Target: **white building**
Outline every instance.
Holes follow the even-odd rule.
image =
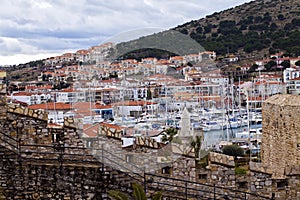
[[[69,112],[72,108],[71,104],[60,103],[56,103],[52,102],[50,103],[36,104],[28,106],[28,108],[36,110],[43,110],[47,112],[48,112],[48,118],[51,123],[63,124],[64,120],[65,117],[69,117],[73,115],[68,114],[68,110]]]
[[[286,68],[283,73],[283,82],[286,83],[290,81],[288,80],[294,79],[300,77],[300,70],[299,70],[292,68]]]
[[[16,92],[18,93],[12,93],[11,96],[12,102],[16,101],[20,103],[24,103],[28,105],[30,105],[44,103],[51,100],[51,95],[49,94],[44,93],[38,94],[40,93],[21,92]]]
[[[287,93],[290,94],[295,94],[299,95],[300,93],[300,77],[296,77],[298,78],[291,79],[287,81]]]
[[[255,94],[261,96],[261,97],[265,97],[272,96],[272,95],[285,93],[285,90],[286,84],[281,82],[269,82],[264,81],[260,82],[256,82],[254,85]]]
[[[124,101],[122,102],[114,103],[113,105],[114,111],[113,111],[115,115],[122,117],[128,117],[133,116],[137,113],[143,114],[141,113],[149,113],[153,114],[156,113],[158,108],[158,104],[154,102],[144,101]]]
[[[71,103],[78,102],[82,102],[86,101],[86,96],[85,91],[80,91],[72,89],[63,89],[65,90],[61,90],[53,92],[52,93],[54,97],[55,95],[55,102]]]
[[[95,46],[94,46],[89,49],[89,54],[88,52],[89,60],[92,62],[96,62],[96,64],[100,63],[106,60],[109,55],[110,48],[111,49],[115,47],[115,45],[113,43],[109,42],[101,45]]]

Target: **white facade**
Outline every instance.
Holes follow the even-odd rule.
[[[256,94],[263,97],[272,96],[272,95],[285,93],[285,84],[281,82],[266,82],[264,83],[256,83],[255,86],[255,90]]]
[[[90,61],[95,61],[96,63],[97,64],[103,62],[107,57],[109,53],[109,50],[115,46],[113,43],[106,43],[101,45],[92,47],[91,48],[89,51],[89,57],[88,57]]]
[[[288,68],[284,70],[283,75],[283,82],[286,83],[290,80],[293,79],[300,77],[300,71],[293,68]]]
[[[142,113],[143,112],[147,112],[153,114],[157,113],[158,105],[159,104],[148,104],[148,106],[145,102],[145,105],[126,105],[126,103],[123,104],[125,105],[120,105],[114,106],[113,110],[114,114],[116,114],[118,116],[128,117],[131,116],[132,112],[138,112]]]
[[[64,118],[66,117],[70,117],[70,115],[65,115],[65,112],[64,111],[56,110],[47,110],[48,114],[48,120],[52,122],[52,123],[63,124],[64,122]]]
[[[85,91],[56,91],[58,92],[54,92],[55,98],[55,102],[71,103],[78,102],[82,102],[86,101],[86,96]]]
[[[52,99],[50,94],[40,94],[26,93],[20,92],[18,93],[14,93],[11,95],[11,99],[14,100],[22,102],[28,104],[26,105],[39,104],[44,103]]]
[[[287,93],[290,94],[295,94],[299,95],[300,93],[300,77],[294,79],[292,79],[288,81],[287,88]]]
[[[133,111],[136,112],[141,112],[142,114],[143,108],[142,110],[142,106],[129,106],[123,105],[125,106],[118,106],[114,107],[114,114],[115,112],[117,116],[129,117],[131,112]]]

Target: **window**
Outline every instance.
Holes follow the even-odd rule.
[[[207,178],[207,174],[199,174],[198,177],[200,180],[206,180]]]
[[[54,132],[53,134],[52,132],[52,142],[54,143],[58,143],[58,142],[60,138],[59,139],[59,134],[58,134]]]
[[[126,162],[133,162],[133,155],[129,154],[127,154],[126,156],[125,154],[125,158]]]
[[[243,182],[237,182],[238,188],[239,189],[248,189],[248,183],[245,181],[241,181]]]
[[[92,147],[92,141],[88,140],[87,142],[86,140],[86,147],[88,148]]]
[[[286,186],[288,186],[288,184],[287,180],[280,180],[282,181],[278,181],[277,184],[277,189],[285,189]]]
[[[169,174],[170,175],[172,171],[172,167],[168,166],[167,166],[163,168],[162,169],[162,174]]]

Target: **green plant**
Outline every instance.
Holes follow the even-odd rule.
[[[239,167],[235,167],[235,174],[238,175],[243,175],[247,174],[247,170],[243,168]]]
[[[158,192],[154,194],[152,198],[152,200],[162,200],[162,192]]]
[[[195,139],[193,141],[192,139],[191,145],[194,149],[195,156],[196,160],[198,158],[200,158],[199,152],[200,154],[201,147],[203,140],[203,134],[199,136],[197,135]]]
[[[236,145],[227,145],[223,147],[223,154],[229,155],[230,156],[234,156],[235,158],[235,160],[238,156],[242,156],[244,155],[244,151],[240,146]]]
[[[147,200],[147,197],[145,192],[143,188],[140,184],[136,183],[134,183],[132,184],[133,190],[133,196],[135,200]],[[128,195],[122,192],[115,190],[112,190],[108,191],[108,196],[113,199],[116,200],[127,200],[129,199]],[[161,200],[162,198],[162,194],[161,192],[157,192],[152,196],[152,200]]]
[[[169,142],[173,141],[174,138],[177,133],[177,129],[173,128],[170,128],[164,131],[166,134],[162,137],[162,141],[165,142]]]
[[[208,167],[208,153],[207,152],[203,152],[205,153],[205,156],[201,158],[198,162],[198,166],[201,168],[206,168],[207,165]]]
[[[136,200],[147,200],[146,193],[145,193],[143,188],[140,184],[134,183],[132,184],[134,191],[133,190],[133,195],[135,199]]]
[[[127,200],[129,199],[127,195],[125,193],[115,190],[112,190],[108,191],[108,196],[113,199],[118,200]]]
[[[2,187],[0,187],[0,200],[5,200],[6,199],[3,191]]]

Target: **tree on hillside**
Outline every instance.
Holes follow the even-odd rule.
[[[279,27],[274,23],[272,23],[270,26],[270,31],[274,31]]]
[[[280,14],[276,17],[281,21],[285,19],[284,15]]]
[[[300,19],[295,18],[292,20],[292,24],[295,26],[300,27]]]
[[[272,60],[268,62],[265,66],[266,70],[269,71],[278,64],[274,61]]]
[[[249,72],[255,72],[256,70],[256,68],[257,70],[259,66],[256,64],[254,64],[250,67]]]
[[[290,61],[289,60],[285,60],[280,64],[283,68],[284,69],[285,69],[290,67]]]
[[[150,88],[147,89],[146,98],[147,100],[151,100],[152,98],[152,93]]]

